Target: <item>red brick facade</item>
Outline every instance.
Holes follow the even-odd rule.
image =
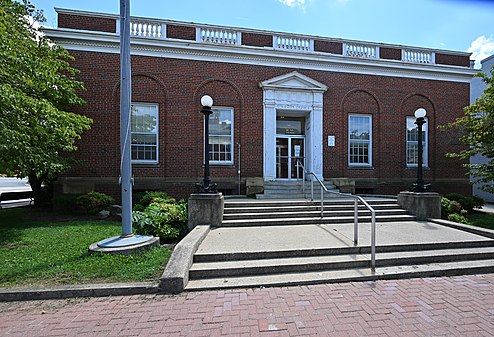
[[[111,18],[99,17],[94,17],[81,15],[67,14],[58,14],[58,28],[66,28],[84,30],[105,32],[114,33],[116,32],[116,20]]]
[[[273,37],[270,35],[261,34],[249,33],[244,33],[242,37],[242,44],[247,46],[266,47],[272,47],[273,43]]]
[[[336,147],[324,147],[324,177],[347,177],[357,179],[357,188],[368,188],[377,193],[396,193],[415,179],[417,170],[405,167],[406,116],[412,116],[416,108],[423,107],[429,112],[429,168],[425,172],[426,181],[435,181],[435,187],[444,192],[457,191],[468,192],[469,188],[461,162],[444,156],[447,152],[460,150],[461,144],[452,140],[458,138],[449,131],[438,130],[437,126],[453,121],[469,102],[469,84],[353,74],[297,70],[301,73],[327,85],[329,90],[324,94],[323,136],[335,135]],[[199,101],[203,94],[211,94],[217,106],[234,107],[234,141],[242,144],[242,177],[262,177],[263,129],[263,91],[258,85],[261,81],[290,72],[295,69],[132,56],[132,93],[134,102],[149,102],[159,104],[159,165],[135,165],[134,172],[137,184],[141,177],[158,177],[171,182],[200,180],[202,173],[202,150],[203,124]],[[96,177],[118,177],[119,173],[119,59],[117,54],[103,54],[89,52],[71,51],[77,60],[73,63],[81,71],[80,78],[86,85],[87,91],[80,94],[89,103],[78,111],[96,120],[91,130],[84,134],[79,149],[74,155],[85,163],[73,169],[67,176]],[[348,113],[372,114],[373,128],[373,168],[353,168],[348,165]],[[234,189],[237,161],[236,157],[234,166],[212,166],[211,173],[215,180],[226,181],[225,189]],[[187,194],[192,190],[179,186],[179,190]]]
[[[212,96],[216,106],[230,107],[234,109],[234,144],[241,143],[242,178],[263,176],[263,89],[259,86],[260,82],[295,71],[329,87],[323,95],[323,178],[348,178],[356,180],[356,190],[367,190],[379,194],[393,194],[408,188],[416,178],[416,169],[406,166],[406,117],[411,116],[418,107],[427,109],[429,137],[429,168],[425,169],[425,180],[432,183],[436,191],[443,193],[454,192],[469,194],[471,190],[465,170],[459,160],[445,157],[446,153],[460,151],[462,147],[455,132],[450,130],[439,130],[438,126],[454,121],[469,103],[469,83],[462,82],[374,75],[273,66],[133,55],[131,59],[132,69],[132,102],[156,103],[159,107],[159,163],[151,165],[134,165],[135,190],[162,189],[178,197],[185,197],[193,191],[194,182],[200,182],[203,171],[203,118],[199,99],[205,94]],[[87,90],[80,94],[88,103],[76,111],[94,119],[92,129],[84,134],[74,155],[82,163],[66,174],[63,179],[83,178],[97,190],[118,194],[119,159],[119,54],[68,50],[75,58],[73,65],[80,70],[79,79],[83,81]],[[352,113],[372,115],[372,167],[356,168],[348,165],[348,116]],[[234,165],[211,166],[211,176],[222,191],[236,191],[238,155],[235,145]],[[242,44],[259,47],[272,46],[272,36],[264,34],[242,33]],[[167,25],[167,37],[188,40],[195,39],[194,27]],[[342,54],[343,45],[339,42],[314,40],[314,50],[334,54]],[[462,56],[436,54],[436,63],[466,66]],[[380,48],[380,58],[398,60],[402,50],[394,48]],[[58,19],[61,27],[70,28],[65,14]],[[336,145],[330,148],[325,141],[329,135],[335,136]],[[92,27],[78,23],[84,30]],[[106,29],[103,21],[99,28]]]
[[[315,51],[341,55],[343,51],[343,45],[342,43],[329,41],[315,40],[314,43],[314,49]]]
[[[464,56],[458,55],[445,54],[441,53],[436,53],[436,64],[440,64],[469,67],[470,62],[469,58]]]
[[[171,25],[167,25],[166,27],[167,35],[165,35],[169,38],[187,40],[194,40],[196,39],[196,35],[195,28],[193,27],[187,26]]]
[[[381,47],[380,50],[380,58],[384,59],[401,60],[402,57],[402,53],[400,49],[392,48],[387,48]]]

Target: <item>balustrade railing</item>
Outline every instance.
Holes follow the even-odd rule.
[[[418,50],[406,49],[402,49],[402,61],[407,62],[413,63],[428,64],[434,64],[435,62],[435,54],[431,51]]]
[[[273,47],[276,49],[307,52],[313,51],[313,40],[309,39],[310,38],[293,37],[277,35],[273,35]]]
[[[220,27],[206,27],[196,26],[196,41],[201,43],[231,45],[242,45],[242,31]],[[166,39],[166,21],[149,20],[137,18],[132,18],[130,25],[130,31],[131,37],[135,37],[157,39]],[[314,52],[314,39],[307,37],[273,34],[273,48],[278,50],[302,52]],[[343,42],[343,56],[355,58],[372,59],[380,59],[380,47],[375,44],[368,44],[357,42]],[[401,61],[406,63],[429,64],[435,64],[435,53],[432,51],[408,48],[402,48],[402,54]],[[117,35],[120,29],[118,18],[116,22]]]
[[[241,33],[237,31],[233,30],[225,29],[221,28],[201,27],[196,27],[196,40],[197,42],[217,44],[236,45],[241,45]]]
[[[344,56],[363,58],[367,58],[374,59],[379,58],[379,47],[378,47],[371,45],[362,44],[358,43],[344,43]]]
[[[132,20],[130,24],[131,25],[130,32],[131,37],[135,37],[152,38],[160,39],[165,38],[165,24],[159,22]]]

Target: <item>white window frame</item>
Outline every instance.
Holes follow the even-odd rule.
[[[347,151],[348,155],[348,165],[352,167],[372,167],[372,115],[368,114],[349,114],[348,117],[348,147]],[[367,163],[355,163],[351,162],[351,157],[350,152],[352,141],[350,138],[351,133],[350,126],[351,126],[350,121],[352,117],[364,117],[369,119],[369,140],[364,142],[368,143],[368,154],[369,162]],[[353,140],[354,143],[357,140]]]
[[[159,105],[154,103],[132,102],[130,106],[152,107],[155,107],[156,119],[156,132],[132,132],[132,125],[130,125],[131,131],[131,154],[132,152],[132,146],[133,148],[132,139],[132,134],[140,133],[141,134],[151,134],[155,135],[156,139],[156,160],[145,160],[133,159],[130,161],[134,164],[157,164],[159,161]],[[132,116],[130,117],[130,124],[132,120]]]
[[[216,110],[229,110],[231,118],[230,137],[231,142],[230,143],[230,156],[231,160],[218,160],[210,159],[209,162],[210,165],[233,165],[234,163],[234,108],[232,107],[218,106],[214,106],[211,108],[213,112]],[[208,153],[212,154],[213,159],[214,157],[214,152],[213,150],[214,146],[210,146],[210,152]],[[213,136],[215,136],[211,134],[211,128],[209,131],[209,137]],[[211,126],[211,119],[209,122],[210,128]],[[204,125],[203,128],[205,127]],[[222,135],[217,135],[220,136]]]
[[[407,167],[418,167],[418,163],[409,163],[408,160],[408,148],[409,144],[417,144],[418,146],[418,141],[409,141],[408,138],[408,121],[412,121],[412,125],[416,120],[417,119],[413,116],[407,116],[406,119],[406,132],[405,136],[406,146],[405,150],[406,162]],[[422,125],[422,130],[426,132],[424,132],[423,147],[423,163],[422,167],[428,167],[428,120],[426,116],[425,118],[425,122],[423,126]]]

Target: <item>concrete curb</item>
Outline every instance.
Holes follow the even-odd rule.
[[[180,293],[183,291],[189,280],[189,269],[191,268],[193,261],[193,257],[199,246],[210,231],[210,225],[198,225],[183,239],[176,245],[160,280],[160,292],[176,294]]]
[[[494,230],[487,229],[485,228],[462,224],[446,220],[440,219],[428,219],[428,221],[434,223],[448,227],[479,235],[489,238],[494,239]]]
[[[137,282],[133,283],[120,283],[98,284],[77,285],[59,286],[51,288],[38,287],[30,288],[0,288],[0,301],[6,302],[11,301],[43,300],[82,297],[93,297],[116,296],[157,293],[159,289],[157,283],[145,282]]]

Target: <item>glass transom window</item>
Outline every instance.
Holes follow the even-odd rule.
[[[209,122],[209,141],[210,151],[209,158],[211,164],[233,164],[233,109],[229,108],[213,107]]]
[[[133,103],[131,107],[131,158],[133,163],[158,163],[158,105],[145,103]]]
[[[418,165],[418,125],[414,124],[416,120],[415,117],[407,117],[406,122],[407,123],[406,130],[406,162],[407,166],[413,167]],[[423,166],[427,167],[428,165],[428,127],[427,118],[425,118],[426,123],[422,127],[422,134],[423,156]]]
[[[372,139],[371,122],[372,120],[370,115],[349,115],[349,127],[348,131],[349,143],[349,165],[354,166],[372,166],[372,145],[371,143]]]

